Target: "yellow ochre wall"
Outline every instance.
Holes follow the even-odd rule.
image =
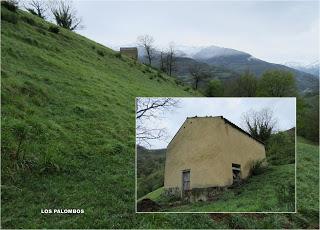
[[[182,188],[182,171],[190,169],[190,189],[195,188],[203,188],[219,186],[226,186],[231,185],[233,181],[232,176],[232,163],[241,164],[241,178],[245,178],[248,176],[251,162],[257,160],[261,160],[265,158],[265,146],[224,121],[223,117],[197,117],[195,118],[187,118],[176,135],[168,146],[166,154],[164,185],[165,188],[173,188],[175,187]]]

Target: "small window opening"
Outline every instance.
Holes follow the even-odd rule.
[[[240,167],[242,167],[238,164],[232,163],[232,167],[233,179],[233,184],[236,183],[240,182],[241,178],[240,177],[240,171],[241,173]]]

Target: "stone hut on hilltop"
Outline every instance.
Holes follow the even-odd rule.
[[[120,50],[121,55],[125,55],[135,60],[139,59],[138,58],[138,51],[137,47],[121,47]]]

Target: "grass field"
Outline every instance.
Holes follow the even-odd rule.
[[[249,215],[235,215],[223,217],[218,219],[214,216],[199,214],[136,214],[135,210],[134,129],[134,120],[135,116],[134,99],[138,96],[190,96],[197,94],[178,85],[172,79],[149,68],[119,55],[115,52],[77,34],[62,29],[56,34],[48,31],[49,24],[25,12],[14,13],[2,8],[1,17],[1,51],[2,66],[1,103],[2,107],[1,202],[1,228],[170,228],[221,228],[246,227],[255,228],[272,227],[276,228],[289,227],[301,228],[318,226],[318,146],[300,143],[298,149],[298,206],[299,214],[289,215],[266,215],[258,219]],[[86,210],[83,215],[49,215],[41,214],[41,208],[80,208]]]

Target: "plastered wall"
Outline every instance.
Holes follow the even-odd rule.
[[[244,178],[248,176],[250,165],[253,160],[259,160],[265,158],[265,150],[263,145],[227,123],[220,117],[209,117],[207,118],[188,118],[168,146],[166,155],[165,174],[165,179],[164,184],[165,188],[182,187],[182,170],[190,169],[190,188],[201,188],[231,185],[233,181],[232,176],[232,163],[241,164],[241,177]]]

